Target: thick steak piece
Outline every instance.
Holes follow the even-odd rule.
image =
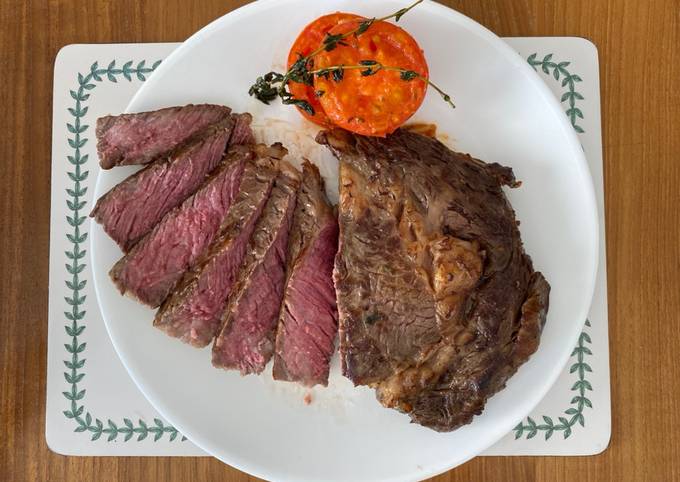
[[[209,128],[202,137],[177,151],[171,156],[148,165],[113,188],[98,200],[91,214],[103,227],[109,236],[126,252],[161,220],[165,214],[179,205],[199,187],[206,177],[221,161],[232,131],[234,120],[229,116],[225,121]]]
[[[238,191],[246,161],[252,157],[250,149],[240,146],[232,149],[221,163],[206,180],[201,188],[178,207],[168,213],[154,229],[133,247],[131,251],[117,262],[110,271],[111,278],[122,293],[127,294],[152,307],[159,306],[178,282],[186,270],[193,266],[219,233],[220,228]]]
[[[204,104],[165,108],[157,111],[100,117],[96,126],[97,148],[101,168],[109,169],[117,165],[133,165],[149,163],[160,156],[165,155],[194,136],[202,130],[225,119],[230,113],[230,109],[224,106]]]
[[[401,129],[386,138],[367,138],[336,130],[319,134],[317,141],[328,145],[341,161],[339,219],[341,241],[334,272],[339,314],[340,349],[343,373],[357,385],[372,385],[381,404],[409,413],[413,421],[439,431],[449,431],[468,423],[482,410],[488,398],[503,387],[510,376],[537,348],[548,308],[549,286],[524,251],[513,211],[502,190],[502,185],[517,186],[511,169],[453,152],[436,140]]]
[[[196,267],[185,274],[178,287],[159,309],[154,321],[154,325],[168,334],[196,347],[204,347],[212,341],[220,325],[227,300],[246,253],[246,249],[256,224],[270,195],[278,170],[277,158],[265,157],[246,164],[239,192],[228,214],[221,234],[214,242],[204,258]],[[282,157],[283,153],[268,152],[278,158]]]
[[[300,175],[290,167],[282,164],[282,171],[277,178],[269,200],[266,205],[248,246],[247,254],[223,316],[222,328],[213,345],[212,358],[214,367],[240,370],[241,374],[261,373],[274,352],[276,328],[285,282],[288,236],[293,217]]]
[[[295,381],[310,387],[316,384],[327,386],[330,360],[334,350],[337,331],[337,309],[332,277],[334,259],[337,251],[338,233],[337,218],[325,194],[324,185],[317,167],[306,161],[303,165],[302,183],[298,196],[289,242],[288,253],[289,273],[279,320],[273,369],[273,377],[278,380]]]

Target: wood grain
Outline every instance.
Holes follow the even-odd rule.
[[[676,0],[457,0],[445,2],[503,36],[580,36],[590,38],[599,48],[601,67],[610,316],[613,424],[611,446],[601,455],[590,457],[478,458],[434,480],[443,481],[680,480],[680,365],[677,354],[680,335],[680,5]],[[68,458],[51,453],[45,444],[44,425],[50,177],[51,96],[53,62],[58,49],[69,43],[181,41],[207,22],[246,2],[229,0],[39,0],[20,2],[0,1],[0,93],[4,115],[0,116],[0,267],[0,478],[4,480],[112,480],[245,481],[252,478],[209,458]]]

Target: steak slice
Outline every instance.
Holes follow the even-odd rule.
[[[235,121],[232,134],[228,145],[240,145],[255,144],[255,138],[251,128],[252,118],[251,114],[247,113],[232,114]]]
[[[98,200],[91,214],[103,227],[109,236],[126,252],[161,220],[165,214],[179,205],[199,187],[206,177],[221,161],[231,134],[234,120],[230,116],[220,123],[209,128],[200,138],[182,148],[169,157],[150,164],[114,187]]]
[[[326,197],[323,181],[316,166],[306,161],[303,165],[302,183],[298,196],[288,247],[289,274],[278,324],[273,370],[273,377],[278,380],[295,381],[310,387],[316,384],[327,386],[330,360],[334,350],[337,331],[337,309],[332,277],[334,257],[337,251],[338,231],[337,218]]]
[[[222,233],[215,241],[200,264],[186,273],[178,287],[163,304],[156,315],[154,325],[168,334],[194,346],[203,347],[211,342],[220,326],[221,318],[230,292],[245,256],[249,240],[271,192],[278,170],[278,163],[272,157],[265,157],[246,164],[241,183],[240,190],[227,216]],[[282,154],[270,151],[267,154],[281,158]]]
[[[96,124],[97,149],[100,161],[100,166],[104,169],[109,169],[117,165],[133,165],[150,163],[158,157],[167,154],[209,126],[219,122],[229,116],[231,110],[225,106],[205,104],[165,108],[157,111],[100,117]]]
[[[269,200],[266,205],[248,246],[247,254],[223,316],[222,328],[213,345],[212,362],[215,367],[227,369],[239,369],[242,374],[261,373],[274,352],[276,328],[285,283],[286,259],[289,232],[292,222],[299,182],[299,174],[291,167],[282,164],[282,171],[277,178]]]
[[[340,160],[340,245],[334,272],[339,314],[340,348],[343,373],[357,385],[374,385],[380,403],[410,414],[413,421],[439,431],[449,431],[467,423],[482,410],[488,398],[503,387],[510,376],[536,350],[548,309],[549,285],[524,252],[513,211],[502,190],[502,185],[517,186],[511,169],[451,151],[434,139],[400,129],[386,138],[367,138],[336,130],[319,134],[318,141],[328,145]]]
[[[251,149],[237,147],[232,149],[223,161],[207,179],[199,190],[163,218],[159,224],[114,265],[110,272],[110,276],[122,294],[129,294],[143,303],[153,307],[159,306],[174,287],[187,269],[193,266],[217,235],[220,227],[238,191],[246,160],[252,157]]]

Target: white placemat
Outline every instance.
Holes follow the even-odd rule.
[[[60,51],[55,62],[54,83],[48,348],[46,430],[47,443],[54,452],[69,455],[206,455],[160,417],[135,386],[117,356],[107,335],[94,292],[87,239],[91,220],[87,216],[92,206],[93,188],[98,172],[94,135],[95,118],[106,114],[122,112],[133,95],[155,68],[178,44],[68,45]],[[507,38],[508,42],[536,69],[560,100],[581,140],[594,179],[601,225],[600,267],[595,295],[588,320],[566,368],[553,388],[532,414],[516,426],[511,432],[484,455],[576,455],[595,454],[604,450],[609,442],[611,424],[603,185],[598,56],[596,48],[588,41],[578,38]]]

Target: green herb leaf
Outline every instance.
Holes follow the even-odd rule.
[[[337,69],[334,69],[332,73],[333,79],[335,82],[339,82],[343,80],[344,76],[344,73],[343,66],[339,66],[341,67]]]
[[[273,85],[283,81],[284,76],[276,72],[270,72],[262,76],[257,78],[255,83],[250,87],[248,92],[250,96],[253,96],[262,102],[268,104],[276,98],[279,94],[279,89]]]
[[[394,15],[395,22],[399,22],[399,21],[403,16],[405,14],[408,12],[409,8],[402,8]]]
[[[418,75],[415,71],[408,70],[400,72],[400,76],[401,80],[406,81],[410,81],[415,79],[419,76]]]
[[[265,73],[264,80],[267,82],[281,82],[283,79],[283,75],[277,72],[270,72],[266,74]]]
[[[340,41],[344,38],[344,34],[327,34],[323,41],[323,46],[325,51],[329,52],[335,49]]]
[[[289,96],[282,98],[282,103],[285,105],[294,105],[304,111],[310,115],[315,115],[315,111],[311,105],[305,100],[293,98],[289,93]]]
[[[375,20],[376,19],[371,19],[361,22],[360,24],[355,33],[354,32],[355,37],[357,37],[362,34],[365,33]]]

